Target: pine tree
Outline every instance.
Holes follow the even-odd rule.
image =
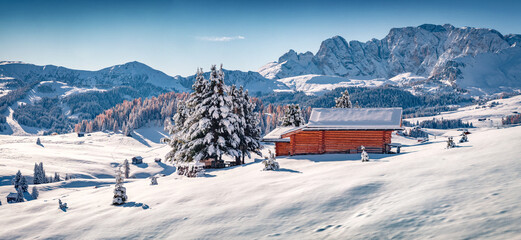
[[[48,183],[48,179],[47,179],[45,171],[43,167],[43,163],[41,161],[38,167],[39,169],[39,183],[43,184],[44,183]]]
[[[259,151],[262,147],[260,142],[261,136],[261,131],[259,127],[259,118],[255,111],[256,104],[250,100],[247,89],[245,92],[241,85],[239,92],[241,93],[240,97],[243,102],[242,104],[245,124],[244,129],[244,143],[241,148],[242,154],[242,164],[244,164],[244,160],[245,156],[251,157],[250,152],[253,152],[261,156],[263,154]]]
[[[37,199],[39,195],[39,191],[38,190],[34,185],[32,189],[31,195],[33,199]]]
[[[280,125],[284,127],[289,126],[293,126],[298,127],[304,124],[305,124],[303,117],[302,118],[302,113],[298,104],[291,104],[286,107],[283,118],[281,119],[281,123]]]
[[[186,141],[181,152],[187,153],[183,161],[199,161],[210,158],[221,160],[223,153],[234,157],[240,154],[236,149],[240,141],[235,131],[237,117],[232,111],[232,105],[230,97],[226,93],[226,87],[224,84],[224,74],[221,68],[218,72],[215,66],[212,66],[209,84],[201,95],[202,102],[196,102],[195,107],[190,100],[188,105],[191,109],[191,113],[185,124],[188,131],[184,135]]]
[[[180,102],[178,105],[177,111],[173,118],[174,122],[168,128],[171,137],[163,140],[166,142],[173,148],[164,158],[168,161],[175,161],[178,165],[178,174],[182,174],[183,166],[180,166],[181,163],[193,161],[193,156],[197,150],[193,146],[188,144],[191,139],[198,137],[200,137],[193,133],[196,132],[198,123],[202,118],[202,114],[196,111],[205,99],[206,92],[209,91],[208,86],[208,81],[204,78],[202,69],[197,69],[196,79],[192,87],[193,91],[190,95],[189,99],[184,102]]]
[[[237,89],[235,85],[231,85],[228,95],[230,96],[232,104],[232,112],[237,116],[237,120],[234,127],[234,133],[238,136],[239,140],[238,148],[241,150],[240,155],[235,158],[237,166],[241,164],[241,155],[243,159],[246,152],[247,146],[247,142],[248,140],[245,134],[246,123],[245,114],[245,108],[247,105],[244,100],[244,96],[243,89]]]
[[[351,108],[353,107],[351,102],[350,99],[349,94],[347,90],[345,90],[340,97],[336,98],[335,101],[336,103],[335,108]]]
[[[16,177],[12,179],[14,180],[12,181],[15,188],[16,189],[18,189],[20,185],[20,182],[22,178],[22,175],[20,170],[19,169],[15,176]]]
[[[55,173],[54,177],[53,182],[57,182],[61,181],[59,174],[55,172]]]
[[[40,169],[38,164],[36,162],[34,166],[33,180],[33,184],[38,184],[42,183],[40,181]]]
[[[18,186],[17,190],[16,188],[17,192],[17,198],[16,196],[15,202],[24,202],[24,199],[23,190],[21,186]]]
[[[187,108],[185,102],[179,102],[177,106],[177,111],[173,118],[174,123],[168,122],[167,129],[171,137],[163,139],[163,142],[169,144],[172,149],[166,156],[165,159],[168,161],[173,161],[185,159],[187,152],[183,151],[183,146],[186,141],[185,131],[186,133],[185,122],[189,113]]]
[[[22,176],[19,183],[19,187],[21,188],[23,192],[28,192],[28,184],[26,179],[25,176]]]
[[[113,205],[120,205],[125,203],[127,199],[126,190],[126,189],[123,185],[123,174],[120,168],[118,168],[118,169],[116,172],[116,181],[113,199]]]
[[[129,163],[127,159],[125,159],[123,163],[124,175],[125,178],[129,178],[130,171],[130,167]]]

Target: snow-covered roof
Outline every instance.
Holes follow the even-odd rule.
[[[402,108],[314,108],[312,110],[310,118],[308,123],[303,130],[332,129],[374,130],[390,130],[401,129]]]
[[[290,139],[288,138],[281,138],[282,135],[286,133],[299,129],[303,127],[278,127],[266,135],[262,138],[262,141],[267,142],[290,142]]]

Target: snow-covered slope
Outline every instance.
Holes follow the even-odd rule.
[[[9,77],[24,82],[28,82],[36,80],[53,81],[64,82],[75,87],[93,87],[109,89],[118,86],[131,86],[135,88],[151,86],[168,91],[185,91],[186,89],[177,81],[172,77],[167,75],[160,71],[153,69],[146,65],[138,62],[132,62],[103,69],[96,71],[75,70],[51,65],[40,66],[18,62],[0,62],[0,77]]]
[[[494,127],[501,126],[501,119],[507,116],[521,113],[521,95],[503,99],[491,100],[480,105],[472,105],[460,108],[454,111],[443,112],[435,116],[405,119],[414,123],[418,121],[430,120],[434,118],[439,119],[460,119],[464,122],[471,122],[474,126],[483,127]]]
[[[335,76],[330,76],[316,75],[311,74],[305,75],[284,78],[276,80],[284,84],[294,91],[301,91],[307,94],[312,95],[321,94],[339,87],[375,87],[380,86],[384,84],[390,84],[394,85],[396,82],[383,79],[365,79],[361,78],[355,79],[346,78]],[[279,91],[286,91],[284,90],[276,90]]]
[[[504,35],[492,29],[466,27],[458,28],[448,24],[442,25],[425,24],[417,27],[392,28],[386,37],[380,40],[374,39],[364,43],[357,41],[347,41],[338,35],[322,42],[320,48],[316,54],[309,52],[299,54],[292,50],[280,57],[277,62],[269,63],[259,69],[259,73],[269,79],[280,79],[311,74],[318,75],[337,76],[349,78],[363,77],[367,79],[386,79],[399,78],[403,74],[410,74],[416,77],[450,81],[445,84],[452,85],[457,76],[462,76],[464,80],[455,86],[470,90],[475,94],[479,93],[473,89],[480,89],[480,94],[493,94],[505,90],[509,91],[521,89],[519,81],[521,77],[518,64],[520,58],[519,49],[521,35],[514,34]],[[469,66],[465,69],[460,69],[466,62]],[[459,59],[463,59],[462,64],[458,64]],[[511,88],[502,88],[505,84]],[[497,76],[499,80],[494,81]]]
[[[2,164],[0,169],[3,185],[20,168],[24,175],[31,175],[35,161],[43,161],[48,174],[55,171],[79,174],[79,178],[63,182],[40,185],[40,199],[16,204],[6,204],[4,197],[14,189],[8,185],[0,186],[2,201],[0,208],[0,239],[60,238],[69,239],[127,239],[131,238],[194,239],[426,239],[516,239],[521,233],[521,202],[521,177],[521,164],[518,157],[521,153],[521,127],[475,131],[469,136],[470,142],[451,150],[446,149],[442,137],[428,144],[416,144],[411,140],[394,136],[393,141],[405,143],[401,154],[393,155],[370,154],[370,163],[359,162],[359,155],[338,154],[278,157],[282,170],[263,172],[260,159],[249,160],[246,165],[225,169],[208,171],[205,178],[188,179],[171,174],[167,165],[153,163],[151,157],[163,155],[166,149],[153,142],[100,133],[83,138],[67,135],[41,137],[44,147],[36,146],[34,137],[0,136]],[[131,171],[145,173],[125,184],[129,198],[128,203],[120,207],[111,206],[114,179],[110,177],[118,162],[137,154],[144,156],[146,164],[132,167]],[[164,173],[168,176],[158,178],[159,185],[151,187],[149,179],[139,179],[154,173]],[[67,211],[58,210],[58,198],[67,203],[69,207]],[[449,131],[445,135],[457,134]]]

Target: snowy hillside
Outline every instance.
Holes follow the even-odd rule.
[[[76,70],[50,65],[40,66],[18,62],[0,62],[0,77],[9,77],[23,82],[27,82],[37,80],[64,82],[72,86],[81,87],[93,87],[109,89],[118,86],[126,85],[138,88],[147,86],[151,86],[170,91],[174,90],[179,91],[187,90],[182,85],[173,78],[157,70],[153,69],[146,65],[138,62],[132,62],[107,68],[97,71],[92,71]]]
[[[404,73],[421,78],[441,80],[453,87],[455,78],[461,78],[455,84],[459,87],[470,90],[473,95],[493,94],[502,91],[521,90],[520,82],[521,74],[518,70],[521,57],[519,48],[521,36],[516,34],[504,35],[492,29],[465,27],[459,28],[448,24],[442,25],[426,24],[416,27],[393,28],[386,37],[380,40],[374,39],[365,43],[357,41],[347,41],[338,35],[322,42],[320,48],[316,54],[310,52],[300,53],[291,50],[282,56],[275,62],[269,63],[259,69],[259,73],[269,79],[280,79],[311,74],[316,75],[337,76],[349,78],[378,79],[387,79],[400,78]]]
[[[169,164],[155,164],[151,158],[164,154],[167,149],[154,141],[146,140],[157,138],[160,134],[153,129],[133,138],[98,132],[80,139],[73,134],[41,137],[43,147],[35,144],[36,137],[0,136],[2,158],[0,195],[2,202],[0,213],[0,239],[59,238],[73,239],[156,238],[183,239],[389,239],[514,239],[520,235],[521,199],[520,161],[521,127],[500,129],[475,129],[469,137],[470,141],[454,149],[445,149],[444,138],[440,137],[428,144],[418,144],[412,140],[394,136],[392,141],[403,143],[402,154],[385,155],[371,154],[369,163],[359,162],[359,155],[339,154],[279,157],[282,170],[263,172],[259,157],[248,161],[246,165],[225,169],[207,171],[206,177],[192,179],[176,176]],[[77,179],[40,185],[40,199],[8,205],[4,197],[14,189],[8,182],[18,169],[30,176],[36,161],[42,161],[49,175],[55,172],[76,174]],[[110,177],[119,162],[138,154],[145,158],[145,164],[130,167],[137,178],[131,178],[125,185],[130,202],[120,207],[111,206],[114,179]],[[156,173],[167,175],[158,179],[159,185],[151,186],[150,180],[144,178]],[[65,211],[58,209],[58,197],[70,207]],[[457,135],[458,131],[445,131],[444,136]]]
[[[430,120],[434,118],[439,119],[460,119],[465,122],[471,122],[474,126],[483,127],[495,127],[501,125],[501,119],[509,115],[521,113],[521,96],[520,95],[509,98],[493,100],[484,103],[480,105],[472,105],[460,108],[454,111],[447,112],[443,112],[435,116],[415,118],[405,119],[414,123],[418,121]]]
[[[314,95],[319,94],[330,91],[336,88],[343,87],[374,87],[381,86],[385,84],[395,84],[395,82],[387,80],[381,79],[352,79],[335,76],[331,76],[315,75],[312,74],[308,75],[304,75],[293,77],[284,78],[276,80],[284,84],[294,91],[301,91],[307,93],[305,94]],[[280,91],[285,91],[283,90],[277,90]]]

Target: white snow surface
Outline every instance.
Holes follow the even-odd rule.
[[[468,141],[453,149],[445,149],[445,139],[441,137],[426,144],[417,144],[415,140],[393,135],[393,142],[403,143],[402,154],[370,154],[370,162],[362,163],[358,154],[337,154],[278,157],[281,169],[277,171],[262,171],[261,157],[255,156],[244,165],[225,169],[208,170],[205,177],[193,179],[177,176],[169,164],[155,163],[153,159],[164,155],[169,148],[154,141],[162,132],[153,128],[142,130],[138,137],[131,138],[116,134],[98,132],[80,139],[72,134],[40,137],[43,147],[35,144],[36,136],[0,136],[0,174],[1,180],[0,239],[269,239],[517,239],[521,233],[521,190],[521,163],[519,159],[521,152],[521,126],[501,129],[473,129]],[[7,205],[4,197],[15,189],[8,183],[19,168],[24,176],[32,176],[33,164],[41,160],[48,175],[55,172],[75,174],[77,179],[55,183],[39,185],[40,197],[36,200]],[[120,162],[135,155],[143,155],[145,164],[139,166],[131,165],[131,173],[137,177],[126,180],[125,185],[129,199],[125,206],[111,206],[114,187],[114,171]],[[158,179],[159,185],[150,185],[150,180],[144,178],[158,173],[167,175]],[[58,210],[58,198],[69,205],[66,211]],[[456,135],[457,131],[446,131],[445,136]],[[273,146],[266,146],[264,153]]]
[[[434,116],[404,119],[415,123],[418,121],[430,120],[434,118],[437,119],[460,119],[464,122],[471,122],[474,126],[481,127],[495,127],[499,126],[503,117],[516,114],[521,112],[521,95],[508,98],[491,100],[481,105],[473,105],[462,107],[454,111],[443,112],[438,115]],[[479,119],[486,119],[483,121],[479,121]]]
[[[326,76],[322,75],[309,74],[293,77],[284,78],[276,80],[284,84],[294,91],[301,91],[309,95],[318,95],[323,94],[332,90],[336,88],[345,87],[376,87],[381,86],[385,84],[395,84],[395,82],[393,81],[377,78],[375,79],[359,77],[355,79],[341,77],[335,76]],[[286,91],[288,90],[280,89],[279,91]]]

